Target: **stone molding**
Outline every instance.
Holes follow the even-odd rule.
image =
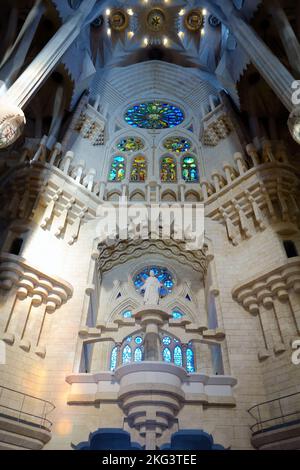
[[[264,307],[269,308],[273,306],[274,298],[276,297],[282,301],[286,301],[289,297],[289,290],[293,289],[296,293],[300,293],[300,257],[296,257],[287,260],[287,262],[279,266],[275,267],[267,272],[253,277],[232,289],[232,295],[235,300],[242,305],[248,311],[253,314],[257,314],[259,311],[259,306],[261,303]]]
[[[17,297],[21,300],[25,300],[28,296],[32,297],[34,306],[38,306],[42,303],[46,303],[46,311],[52,313],[71,298],[73,293],[73,287],[68,283],[55,276],[50,276],[41,272],[32,266],[22,257],[6,253],[0,254],[0,289],[9,290],[15,285],[17,286]]]

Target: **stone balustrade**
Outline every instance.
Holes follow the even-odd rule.
[[[227,190],[240,178],[257,167],[259,167],[264,164],[273,162],[288,163],[288,158],[283,142],[279,141],[270,141],[264,140],[262,143],[262,150],[259,152],[253,144],[247,145],[245,154],[237,152],[232,156],[235,163],[223,162],[223,169],[214,169],[211,174],[210,178],[201,178],[200,183],[200,187],[188,187],[183,180],[179,198],[183,203],[185,200],[185,196],[191,189],[195,190],[199,197],[199,200],[208,203],[218,194]],[[107,189],[107,182],[96,180],[96,168],[86,168],[85,160],[75,161],[75,155],[73,151],[68,151],[62,156],[62,145],[57,142],[48,156],[45,145],[47,141],[47,136],[43,136],[37,149],[34,153],[27,150],[23,160],[31,158],[31,162],[44,162],[56,167],[79,184],[83,186],[90,192],[94,194],[103,200]],[[123,193],[130,194],[129,188],[130,182],[126,180],[120,190]],[[164,191],[156,191],[160,198]]]

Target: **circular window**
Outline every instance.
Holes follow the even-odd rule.
[[[130,126],[147,129],[162,129],[175,127],[182,123],[184,119],[184,112],[179,108],[170,104],[159,101],[153,101],[151,102],[141,103],[129,108],[125,114],[124,119]]]
[[[150,274],[150,271],[154,271],[155,277],[159,280],[162,285],[160,288],[160,297],[164,297],[170,293],[171,293],[174,286],[174,281],[172,275],[166,268],[155,266],[150,266],[145,268],[139,273],[134,277],[133,281],[136,289],[139,293],[143,294],[143,288],[142,290],[143,285]]]

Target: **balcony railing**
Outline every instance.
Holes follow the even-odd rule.
[[[46,417],[56,408],[51,402],[2,386],[0,386],[0,416],[4,417],[20,423],[25,424],[51,432],[52,422]]]
[[[248,412],[256,422],[250,428],[253,434],[261,433],[286,426],[298,423],[300,424],[300,391],[292,394],[258,404],[250,408]]]

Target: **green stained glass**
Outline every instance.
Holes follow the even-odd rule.
[[[131,173],[131,181],[136,182],[144,182],[146,178],[146,174],[147,170],[146,165],[146,161],[145,157],[141,156],[136,156],[138,157],[135,157],[132,164]]]
[[[182,178],[187,182],[198,182],[199,180],[199,175],[196,161],[194,157],[192,156],[187,156],[189,157],[184,157],[182,160]]]
[[[142,140],[142,139],[135,137],[129,137],[119,141],[117,145],[118,150],[124,152],[129,152],[138,151],[144,148],[144,144]]]
[[[125,161],[124,157],[120,156],[115,156],[112,161],[110,170],[109,175],[109,181],[122,181],[125,177]]]
[[[176,163],[173,157],[163,157],[161,161],[161,181],[164,182],[176,182],[177,178],[177,172]]]
[[[162,129],[174,127],[182,123],[184,119],[184,112],[179,108],[170,104],[159,101],[153,101],[138,104],[128,109],[124,117],[125,121],[130,125],[134,127],[148,129]]]
[[[182,153],[190,150],[192,146],[191,142],[188,140],[182,137],[170,137],[164,141],[163,145],[167,150],[178,153]]]

